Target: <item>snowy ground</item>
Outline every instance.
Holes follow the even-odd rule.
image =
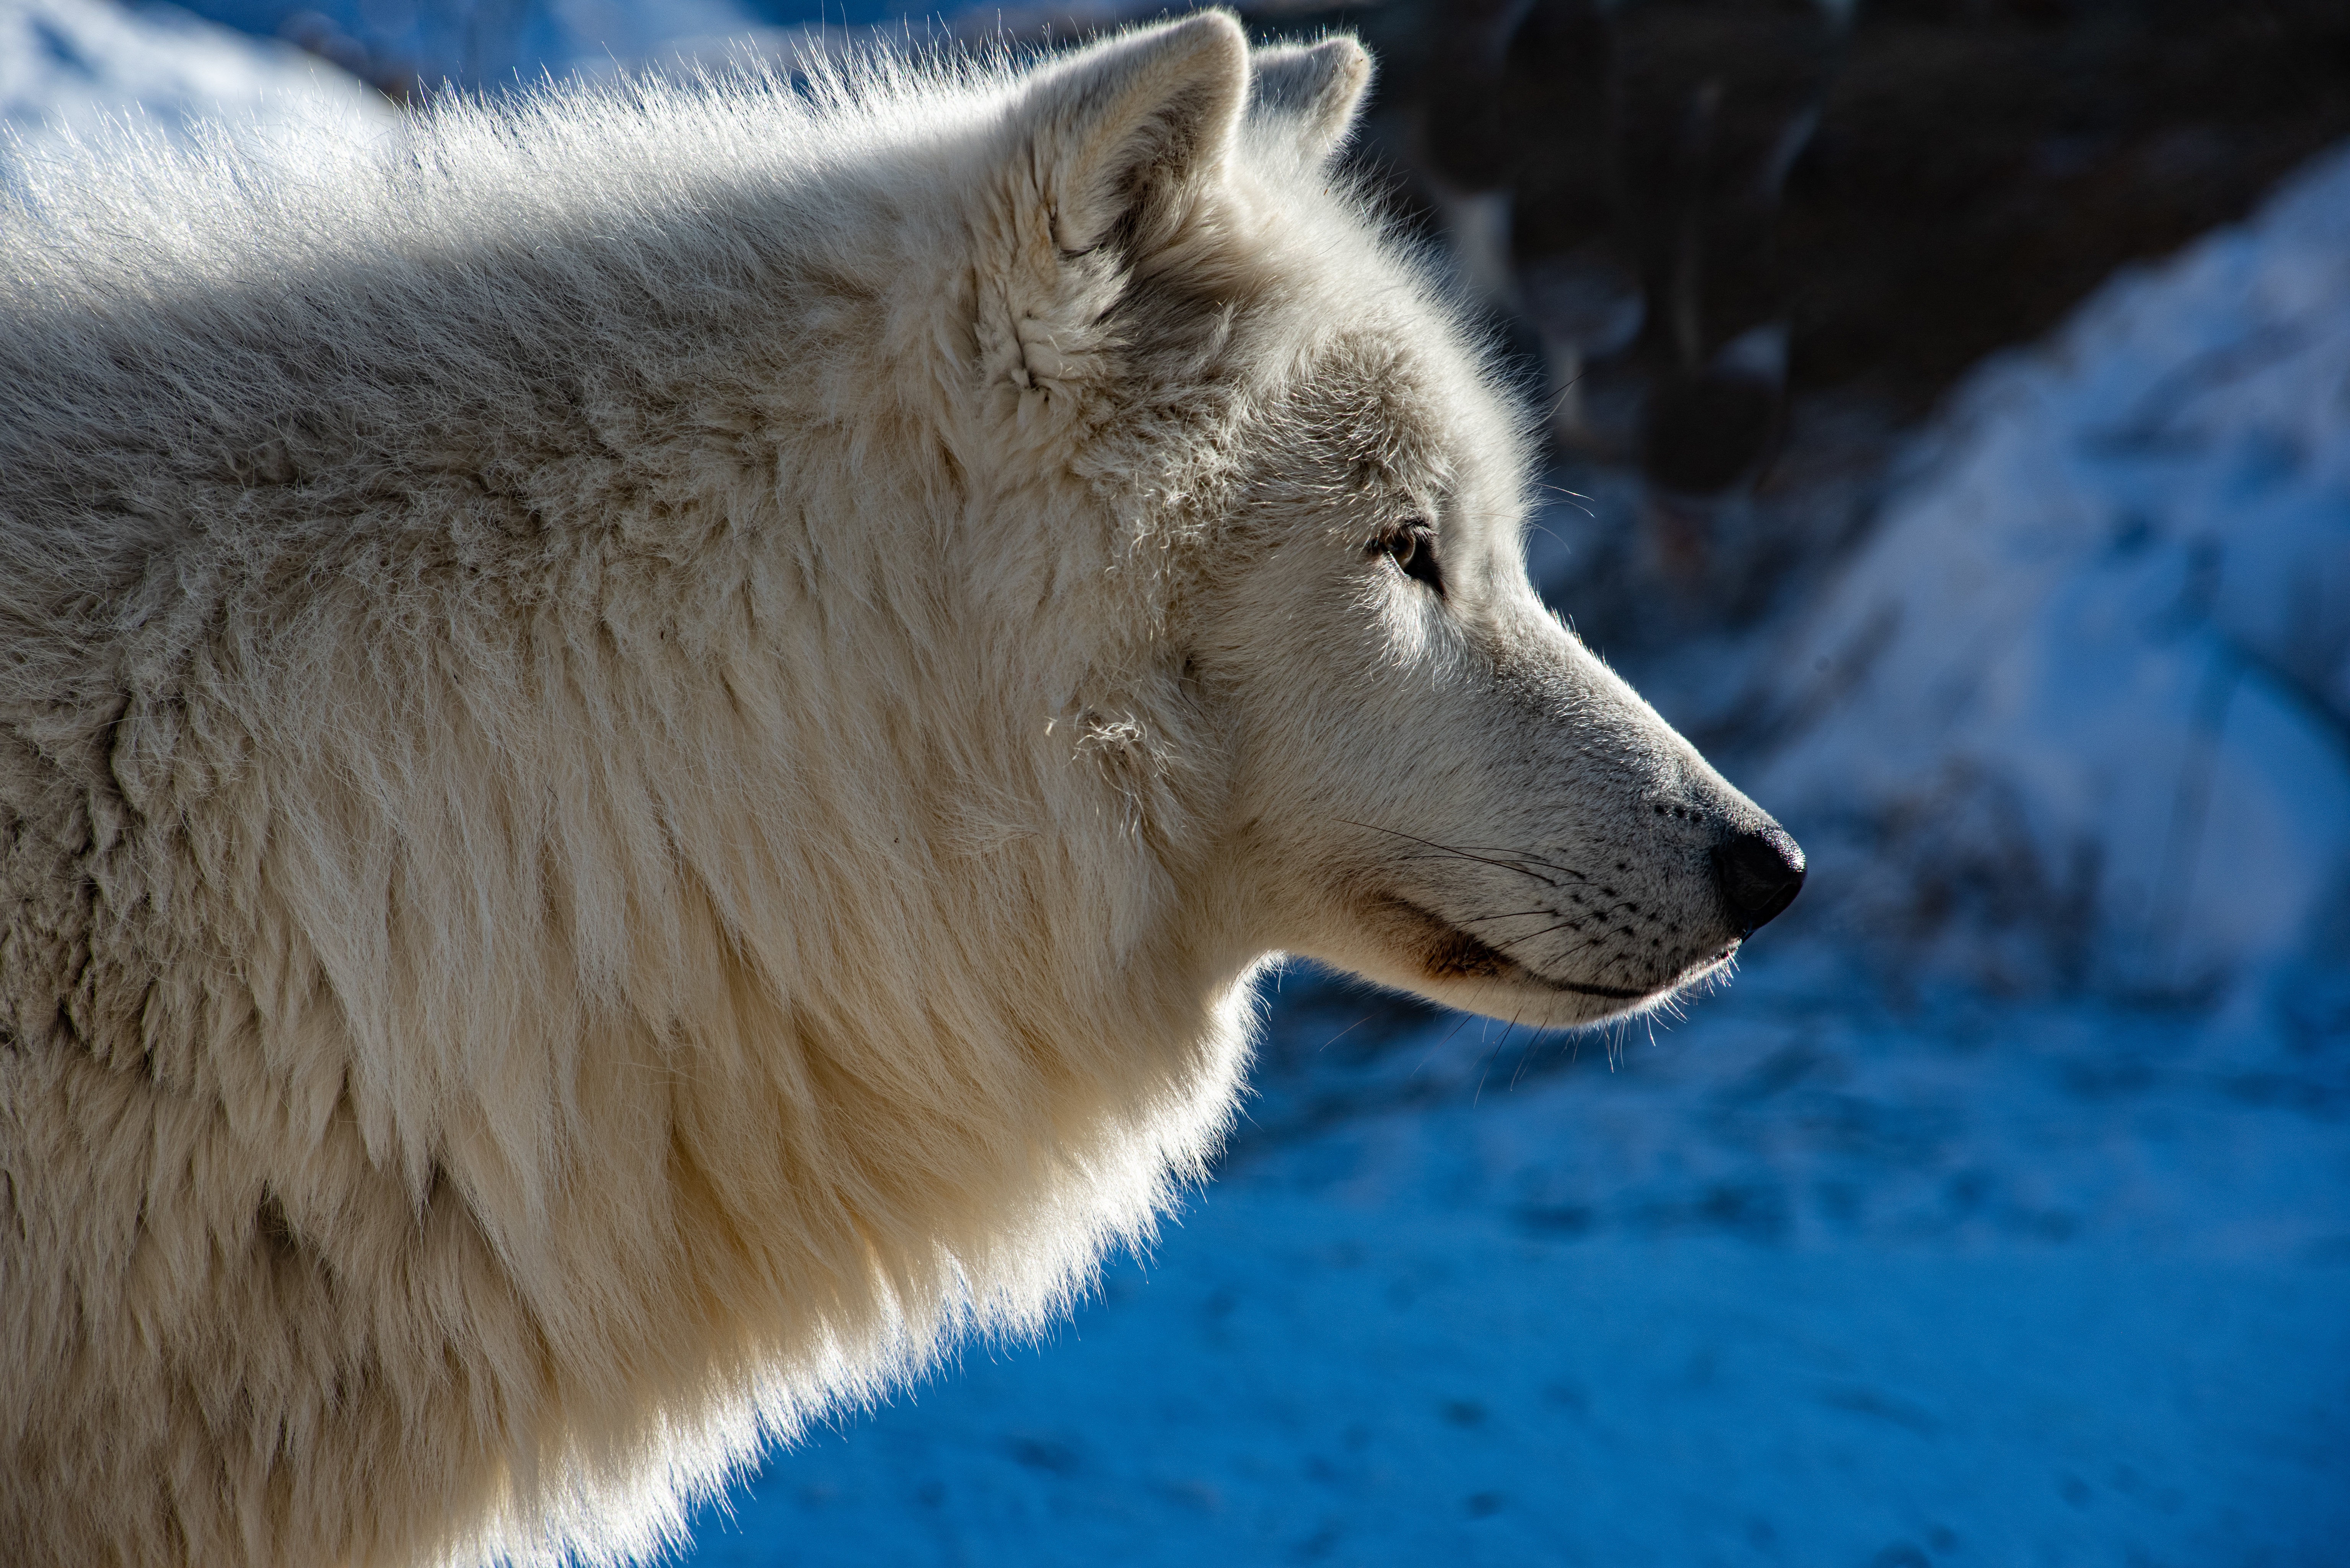
[[[1278,1128],[1252,1134],[1146,1266],[1128,1264],[1051,1345],[971,1354],[959,1370],[786,1456],[701,1526],[697,1564],[1433,1563],[1925,1564],[2332,1564],[2350,1540],[2350,1084],[2342,1050],[2311,1051],[2176,1016],[2087,1008],[1991,1009],[1960,994],[1902,1014],[1856,998],[1835,971],[1762,965],[1671,1033],[1632,1035],[1611,1071],[1605,1051],[1545,1041],[1524,1055],[1492,1024],[1442,1025],[1275,1078],[1264,1109]],[[1344,1002],[1324,989],[1295,1022],[1309,1040],[1343,1023]]]

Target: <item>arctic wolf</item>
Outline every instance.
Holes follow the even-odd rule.
[[[212,153],[33,170],[0,217],[0,1537],[19,1564],[373,1564],[641,1548],[760,1437],[899,1376],[954,1332],[1033,1325],[1199,1169],[1225,1127],[1246,1056],[1249,979],[1278,950],[1534,1026],[1578,1025],[1651,1003],[1719,966],[1796,890],[1799,852],[1540,606],[1520,566],[1524,423],[1425,274],[1332,166],[1370,68],[1351,40],[1253,53],[1232,18],[1205,13],[1039,64],[879,61],[809,78],[570,89],[426,116],[392,145],[292,173]]]

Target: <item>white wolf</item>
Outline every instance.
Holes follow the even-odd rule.
[[[1419,265],[1329,166],[1369,72],[1351,40],[1253,54],[1231,17],[1206,13],[1032,67],[881,61],[815,79],[574,89],[426,116],[390,151],[295,176],[212,153],[30,171],[0,221],[0,1542],[20,1564],[369,1564],[642,1548],[759,1436],[899,1376],[956,1330],[1033,1325],[1194,1173],[1225,1126],[1246,1056],[1249,977],[1277,949],[1533,1025],[1575,1025],[1649,1003],[1719,965],[1801,880],[1798,851],[1539,605],[1520,566],[1523,425]]]

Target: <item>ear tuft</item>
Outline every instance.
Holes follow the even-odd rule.
[[[1082,254],[1124,233],[1139,237],[1180,208],[1187,195],[1220,175],[1238,130],[1249,81],[1248,47],[1240,24],[1227,13],[1210,10],[1095,45],[1039,74],[1020,109],[1055,215],[1054,242],[1066,254]]]
[[[1311,46],[1284,46],[1260,50],[1253,56],[1249,112],[1252,121],[1288,121],[1312,161],[1326,161],[1343,142],[1350,130],[1371,78],[1371,57],[1355,38],[1339,36]]]

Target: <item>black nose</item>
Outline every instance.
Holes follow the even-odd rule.
[[[1805,877],[1805,860],[1802,849],[1783,830],[1774,826],[1756,831],[1742,832],[1718,844],[1711,852],[1717,880],[1733,924],[1741,928],[1742,935],[1750,934],[1783,912],[1797,896]]]

